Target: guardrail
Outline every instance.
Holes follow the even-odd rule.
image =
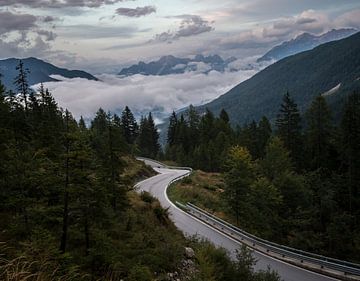
[[[326,270],[336,271],[348,276],[349,275],[360,276],[360,265],[353,263],[315,254],[300,250],[285,246],[259,238],[238,228],[198,207],[190,203],[184,205],[177,202],[177,205],[191,214],[215,228],[221,231],[235,239],[259,251],[284,260],[293,259],[295,263],[308,268],[313,268],[312,264],[319,268],[318,272],[327,273]],[[337,274],[327,274],[334,276],[339,277]],[[304,263],[308,263],[306,267]]]
[[[282,245],[257,237],[229,223],[190,203],[187,203],[186,205],[176,202],[177,206],[192,215],[233,238],[238,241],[245,244],[258,251],[293,264],[324,274],[345,280],[360,280],[360,265],[355,263],[348,262],[308,252]],[[143,157],[136,157],[140,160],[146,160],[154,162],[165,168],[174,169],[187,170],[190,172],[175,178],[168,183],[168,186],[177,181],[188,176],[193,172],[192,168],[186,167],[178,167],[168,166],[158,161]],[[343,276],[339,276],[340,272]]]
[[[144,161],[144,160],[153,162],[158,164],[159,166],[164,167],[170,169],[187,170],[191,171],[192,173],[193,169],[189,167],[174,166],[170,166],[160,162],[161,161],[154,160],[149,158],[143,157],[136,157],[136,159],[143,161]]]

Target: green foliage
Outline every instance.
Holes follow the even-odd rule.
[[[196,250],[196,260],[200,270],[191,280],[198,281],[206,281],[210,280],[217,281],[235,281],[239,280],[246,281],[260,280],[275,281],[280,280],[278,274],[269,270],[265,271],[259,271],[255,272],[253,267],[255,266],[256,262],[251,251],[246,246],[242,246],[236,253],[236,260],[231,260],[228,258],[228,254],[223,248],[216,248],[208,242],[204,241],[198,241],[194,246]]]
[[[360,261],[359,239],[360,227],[359,220],[360,146],[360,100],[358,93],[349,94],[344,107],[342,119],[339,125],[332,123],[331,112],[323,96],[316,96],[305,116],[304,130],[300,130],[300,117],[295,101],[290,98],[289,94],[285,95],[278,118],[276,135],[272,136],[270,123],[264,117],[259,123],[253,122],[237,129],[234,137],[235,141],[227,151],[221,166],[225,183],[224,192],[219,192],[215,185],[210,184],[211,173],[198,179],[198,170],[189,180],[171,187],[169,191],[170,198],[183,203],[191,202],[231,222],[260,237],[308,251],[356,262]],[[188,157],[203,161],[202,168],[210,170],[211,156],[218,146],[216,139],[219,138],[219,148],[225,142],[224,131],[220,132],[214,140],[215,116],[208,111],[205,115],[201,126],[203,139],[211,138],[207,144],[200,139],[196,148]]]
[[[229,124],[229,120],[226,111],[222,112],[220,117],[216,118],[209,110],[201,117],[196,111],[194,107],[190,106],[188,110],[178,118],[174,112],[171,116],[169,122],[167,145],[165,153],[165,157],[170,160],[175,160],[180,164],[186,166],[190,166],[208,171],[220,171],[228,149],[234,142],[234,133]]]
[[[285,91],[289,91],[298,104],[300,113],[303,114],[309,107],[313,99],[319,95],[327,92],[337,86],[340,88],[334,93],[330,95],[324,95],[333,111],[334,120],[340,120],[341,116],[342,106],[347,96],[355,90],[359,92],[360,86],[360,80],[356,78],[360,77],[359,63],[360,65],[360,34],[356,33],[350,37],[340,40],[321,45],[311,50],[287,57],[269,66],[249,79],[239,84],[223,95],[207,104],[196,109],[200,112],[205,112],[206,108],[210,109],[216,116],[220,113],[222,109],[226,110],[233,125],[241,125],[249,123],[254,119],[257,123],[264,116],[268,117],[273,125],[275,122],[281,100]]]
[[[159,134],[156,128],[151,112],[150,112],[148,116],[144,118],[143,116],[140,122],[140,127],[138,140],[137,140],[140,151],[141,156],[152,158],[155,159],[160,151],[159,138]]]

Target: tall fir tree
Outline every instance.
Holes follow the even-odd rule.
[[[353,92],[347,99],[344,109],[343,116],[341,121],[343,162],[347,169],[348,203],[348,208],[350,212],[359,214],[360,202],[360,131],[360,94]]]
[[[121,117],[121,121],[123,133],[125,139],[128,144],[134,144],[138,134],[138,125],[135,118],[133,114],[128,106],[126,106],[122,113]]]
[[[307,147],[309,151],[311,162],[311,167],[315,169],[322,167],[326,167],[330,168],[332,165],[333,159],[330,159],[330,155],[333,150],[331,142],[333,131],[333,127],[331,123],[331,114],[324,97],[320,95],[315,98],[311,105],[306,114],[307,120],[307,128],[305,134],[306,135]]]
[[[283,96],[283,100],[276,120],[276,134],[281,138],[284,143],[285,147],[289,150],[293,159],[298,167],[302,167],[302,144],[301,123],[301,119],[300,114],[298,110],[297,105],[294,101],[290,96],[289,91]]]
[[[28,69],[24,67],[22,60],[19,60],[19,63],[15,70],[18,70],[18,74],[15,78],[14,83],[17,88],[18,94],[20,94],[21,100],[24,104],[26,113],[28,110],[28,102],[29,96],[31,91],[29,87],[27,77],[29,73]]]

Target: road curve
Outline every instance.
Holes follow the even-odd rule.
[[[191,216],[174,205],[168,198],[166,194],[166,189],[169,183],[174,179],[180,176],[186,175],[190,171],[186,170],[169,169],[159,163],[148,160],[144,160],[145,164],[152,166],[159,174],[153,177],[147,179],[137,184],[136,186],[139,190],[148,191],[160,201],[162,207],[169,208],[170,216],[171,219],[180,230],[184,232],[185,235],[197,235],[200,237],[207,239],[217,246],[223,247],[229,251],[232,256],[235,256],[235,250],[239,248],[240,242],[236,241],[215,229]],[[256,271],[261,269],[265,270],[269,265],[272,269],[276,270],[284,281],[332,281],[337,279],[312,272],[296,266],[288,264],[258,252],[254,252],[254,256],[258,261],[255,267]]]

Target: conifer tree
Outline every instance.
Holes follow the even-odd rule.
[[[19,63],[15,70],[18,70],[18,74],[15,78],[14,83],[17,88],[18,94],[20,94],[21,98],[21,100],[24,104],[26,113],[28,110],[28,97],[30,93],[31,90],[29,88],[27,77],[29,73],[28,69],[24,67],[22,60],[19,60]]]
[[[322,167],[330,167],[331,163],[330,154],[332,150],[331,138],[333,129],[331,123],[331,114],[326,102],[325,98],[319,95],[312,103],[306,115],[308,124],[306,132],[307,140],[307,145],[310,153],[311,161],[311,166],[316,169]]]
[[[360,94],[354,92],[348,97],[345,105],[341,122],[342,139],[343,161],[347,168],[348,204],[348,208],[351,214],[355,211],[359,212],[360,202],[360,171],[360,102]]]
[[[142,156],[152,158],[156,158],[157,155],[160,149],[159,140],[159,134],[155,125],[151,112],[150,112],[147,117],[142,117],[140,124],[140,130],[139,134],[138,143]]]
[[[277,135],[281,138],[284,143],[285,147],[289,150],[293,159],[295,160],[298,167],[301,166],[302,150],[301,120],[297,105],[294,101],[290,96],[288,91],[283,97],[283,101],[280,108],[279,114],[277,115],[276,124],[277,129],[276,131]]]
[[[167,142],[170,146],[175,144],[176,138],[176,133],[178,125],[178,122],[177,117],[175,112],[173,110],[173,112],[169,119],[169,124],[167,134]]]
[[[134,144],[135,141],[138,134],[138,125],[134,116],[128,106],[126,106],[122,113],[121,117],[121,121],[123,133],[126,141],[129,144]]]

